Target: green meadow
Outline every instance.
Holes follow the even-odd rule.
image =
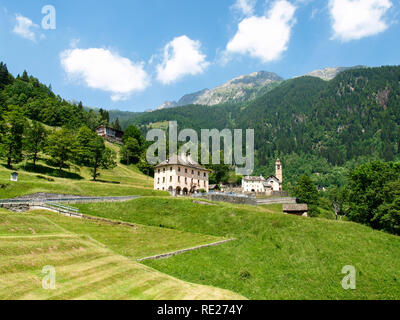
[[[258,207],[242,206],[219,203],[212,206],[196,204],[190,199],[183,199],[146,197],[123,203],[114,203],[79,205],[81,212],[101,217],[205,235],[238,239],[223,245],[190,252],[162,260],[151,260],[144,262],[147,266],[183,280],[204,285],[209,285],[233,291],[250,299],[400,299],[400,238],[355,223],[321,219],[314,219],[283,215],[281,206],[277,205]],[[341,284],[343,277],[342,268],[350,264],[356,268],[357,290],[344,290]]]
[[[39,300],[46,299],[54,300],[75,299],[178,299],[243,299],[245,298],[235,293],[208,286],[193,284],[172,277],[136,262],[136,258],[185,248],[214,241],[215,237],[205,236],[158,228],[142,226],[131,227],[121,226],[111,226],[107,224],[63,217],[53,213],[38,211],[26,214],[16,214],[0,209],[0,300],[17,299]],[[54,266],[56,273],[56,290],[46,290],[41,286],[44,275],[41,270],[46,266]]]

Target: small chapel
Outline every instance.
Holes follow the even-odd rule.
[[[270,196],[277,192],[282,192],[283,174],[282,164],[280,160],[281,159],[277,159],[275,166],[275,175],[272,175],[265,179],[262,175],[260,176],[247,176],[242,179],[242,192],[246,194],[253,193],[265,195]]]

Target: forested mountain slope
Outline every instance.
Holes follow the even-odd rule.
[[[28,75],[26,71],[14,78],[8,71],[7,66],[1,62],[0,65],[0,111],[3,112],[20,107],[28,119],[36,120],[51,126],[65,126],[73,128],[78,128],[83,125],[93,129],[98,125],[107,120],[102,118],[102,115],[93,110],[86,110],[81,103],[72,103],[54,94],[51,87],[41,83],[37,78]]]
[[[336,78],[330,81],[324,81],[318,78],[308,76],[289,80],[265,95],[246,104],[222,105],[218,107],[195,106],[193,105],[138,115],[132,122],[143,127],[144,131],[151,124],[177,119],[180,128],[192,128],[196,130],[203,128],[230,128],[255,129],[255,140],[258,171],[269,170],[272,160],[277,156],[284,158],[294,154],[300,157],[314,160],[319,159],[328,166],[344,166],[346,162],[364,157],[390,161],[398,158],[400,150],[399,146],[400,128],[400,67],[387,67],[352,69],[339,74]]]
[[[388,161],[393,160],[399,153],[400,95],[400,67],[375,68],[351,70],[338,75],[334,80],[327,82],[313,78],[305,77],[288,81],[270,93],[251,103],[240,114],[236,124],[240,127],[248,126],[256,130],[256,147],[259,151],[260,160],[271,156],[277,152],[285,154],[294,152],[299,153],[312,153],[324,157],[332,164],[343,164],[346,160],[350,160],[360,156],[376,156]]]

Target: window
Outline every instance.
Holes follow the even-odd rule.
[[[191,174],[192,172],[192,176],[194,174],[194,170],[192,170]]]
[[[207,175],[208,174],[204,173],[204,177],[207,177]]]
[[[170,182],[172,182],[172,176],[170,176]]]
[[[179,166],[178,168],[178,172],[181,172],[181,168]]]
[[[160,169],[158,169],[158,173],[160,173]]]
[[[185,184],[187,184],[187,178],[185,176]]]
[[[165,183],[165,177],[163,177],[163,183]]]
[[[180,176],[178,176],[178,182],[180,182]]]
[[[160,182],[160,178],[158,178],[158,185]]]
[[[185,173],[188,173],[188,171],[189,170],[185,169]]]
[[[200,170],[198,173],[198,176],[200,176]]]
[[[163,172],[167,171],[165,170],[167,169],[163,168]]]
[[[171,166],[170,169],[171,173],[173,169]]]

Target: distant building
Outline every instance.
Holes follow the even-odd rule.
[[[272,195],[275,191],[276,192],[282,191],[283,173],[282,164],[280,160],[281,159],[277,159],[275,166],[275,175],[272,175],[265,179],[262,175],[258,177],[251,176],[247,176],[242,179],[242,193],[256,193],[268,195]]]
[[[190,155],[182,154],[179,156],[175,155],[155,167],[154,184],[154,189],[167,191],[174,195],[186,195],[198,192],[203,189],[207,192],[209,191],[209,171],[193,160]]]
[[[122,143],[122,138],[125,132],[118,130],[105,126],[101,126],[96,129],[96,133],[103,138],[112,142]]]
[[[307,217],[308,215],[308,205],[306,204],[283,204],[283,211],[285,214],[289,214],[302,216]]]

